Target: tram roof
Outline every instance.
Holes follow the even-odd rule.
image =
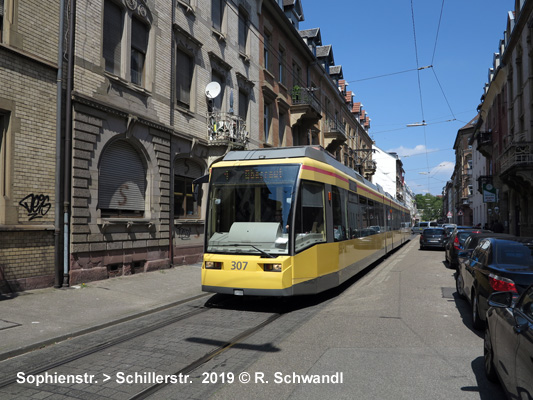
[[[357,172],[336,160],[333,156],[320,146],[296,146],[294,147],[272,148],[265,148],[249,150],[231,151],[224,157],[223,161],[263,160],[267,159],[298,158],[307,157],[330,165],[383,195],[398,203],[389,193],[385,192],[381,186],[374,184],[366,179]]]

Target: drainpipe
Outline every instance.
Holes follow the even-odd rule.
[[[71,187],[71,165],[72,143],[72,92],[74,48],[75,28],[76,0],[71,0],[69,27],[68,57],[65,117],[66,122],[65,131],[65,141],[64,174],[64,187],[63,220],[64,225],[63,232],[64,236],[63,241],[64,250],[63,251],[63,287],[69,287],[69,268],[70,262],[69,239],[70,232],[69,227],[70,216],[69,215],[70,209]]]
[[[61,149],[61,141],[62,103],[62,95],[63,83],[62,79],[63,69],[63,42],[64,24],[65,0],[60,0],[60,20],[59,29],[58,52],[57,90],[56,121],[56,158],[55,181],[55,213],[54,254],[55,271],[54,288],[61,288],[61,283],[60,279],[61,271],[61,252],[60,248],[61,220],[61,174],[62,170]]]
[[[173,133],[170,136],[170,180],[169,213],[169,261],[170,267],[174,267],[174,252],[173,241],[175,229],[174,210],[174,165],[175,155],[173,142]],[[174,24],[176,20],[176,8],[177,4],[176,0],[172,0],[171,43],[171,70],[174,73],[171,73],[170,96],[170,125],[172,129],[174,129],[175,117],[175,109],[174,109],[176,102],[175,95],[176,91],[175,82],[175,60],[176,56],[175,45],[176,47],[174,28]]]

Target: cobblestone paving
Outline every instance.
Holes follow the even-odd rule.
[[[0,399],[102,399],[127,399],[149,386],[156,376],[172,375],[243,332],[264,322],[276,312],[284,313],[282,317],[262,330],[240,342],[191,373],[189,377],[165,387],[151,398],[187,399],[204,398],[217,389],[216,374],[230,371],[236,374],[240,372],[263,352],[277,351],[275,343],[324,305],[319,298],[285,301],[266,299],[245,302],[239,299],[228,306],[215,306],[202,313],[97,352],[47,371],[50,376],[77,376],[76,381],[69,383],[43,383],[37,387],[34,383],[17,383],[0,388]],[[122,335],[160,323],[166,320],[205,306],[205,300],[198,300],[181,306],[160,312],[66,341],[0,363],[0,381],[16,378],[18,373],[24,372],[26,376],[40,367],[89,348],[98,346]],[[127,383],[124,379],[141,379],[143,383]],[[209,376],[216,381],[208,384],[202,382]],[[106,375],[111,378],[104,383]],[[43,376],[45,372],[37,374]]]

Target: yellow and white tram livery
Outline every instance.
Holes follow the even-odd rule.
[[[210,170],[204,258],[202,269],[202,291],[238,295],[283,296],[315,294],[339,285],[407,240],[408,234],[401,229],[402,223],[410,221],[408,209],[351,169],[340,163],[320,147],[275,148],[230,152]]]

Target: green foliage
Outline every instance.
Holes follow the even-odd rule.
[[[428,221],[433,220],[437,220],[442,218],[442,211],[443,209],[442,198],[434,196],[430,194],[416,194],[415,199],[417,207],[421,214],[421,220]]]

